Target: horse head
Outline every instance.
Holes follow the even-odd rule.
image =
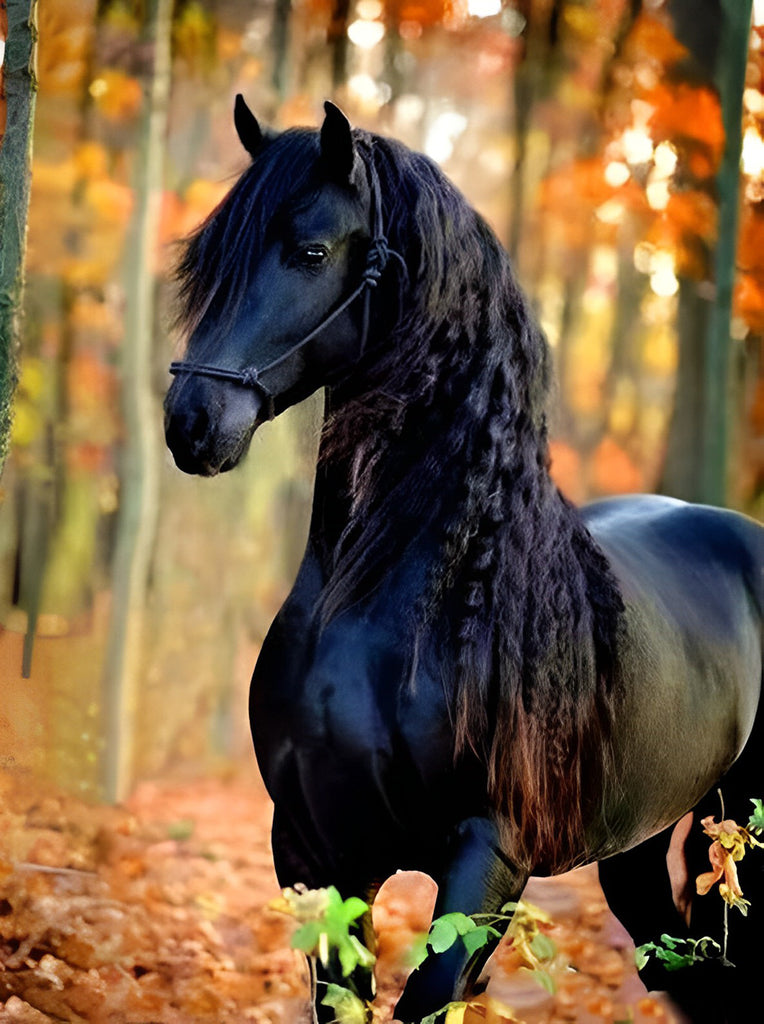
[[[320,130],[292,129],[280,134],[264,132],[240,95],[233,114],[239,139],[252,158],[251,166],[188,243],[179,271],[188,343],[184,359],[170,366],[175,378],[165,398],[165,437],[178,467],[186,472],[209,476],[234,468],[245,455],[256,427],[323,386],[341,380],[364,353],[369,332],[370,295],[381,276],[389,255],[381,224],[381,202],[374,168],[360,158],[355,136],[344,114],[331,103],[325,104],[325,119]]]

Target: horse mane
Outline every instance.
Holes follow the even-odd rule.
[[[346,461],[350,513],[322,599],[325,621],[374,587],[412,539],[436,532],[439,554],[416,618],[419,635],[446,619],[454,659],[453,714],[457,754],[475,753],[485,766],[491,801],[512,854],[527,867],[564,869],[581,860],[590,845],[584,824],[588,807],[597,806],[610,773],[610,732],[615,698],[616,650],[623,606],[616,579],[577,510],[560,495],[550,478],[546,412],[551,373],[549,348],[512,273],[507,255],[489,227],[431,161],[393,141],[356,132],[356,146],[378,177],[389,244],[405,257],[410,283],[396,324],[365,370],[361,390],[342,396],[324,431],[321,459]]]

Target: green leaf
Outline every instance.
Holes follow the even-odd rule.
[[[347,977],[352,974],[358,965],[359,961],[357,953],[349,939],[345,940],[336,944],[337,952],[343,977]]]
[[[650,958],[650,954],[655,950],[655,943],[649,942],[635,948],[635,963],[638,971],[642,970],[646,965]]]
[[[422,1018],[419,1024],[460,1024],[463,1020],[465,1012],[469,1004],[462,1001],[451,1001],[436,1011]]]
[[[368,1017],[368,1013],[366,1005],[360,998],[347,988],[331,983],[327,985],[327,993],[321,1001],[323,1005],[330,1007],[335,1011],[335,1020],[340,1024],[366,1024]]]
[[[442,1008],[440,1010],[436,1010],[434,1014],[427,1014],[427,1016],[422,1018],[419,1024],[439,1024],[439,1018],[443,1011]]]
[[[420,1024],[439,1024],[439,1019],[443,1012],[443,1009],[442,1009],[426,1016],[421,1020]]]
[[[470,917],[460,912],[451,912],[440,917],[433,923],[446,922],[451,925],[456,930],[457,934],[462,936],[475,930],[477,926],[474,920]]]
[[[505,914],[513,914],[517,910],[520,905],[520,903],[516,901],[511,901],[504,904],[501,908],[500,913]]]
[[[371,967],[376,963],[376,955],[364,945],[355,935],[350,935],[349,941],[356,953],[358,964],[365,967]]]
[[[366,914],[370,909],[367,903],[358,897],[351,896],[342,903],[341,913],[344,921],[349,924]]]
[[[456,941],[458,937],[458,933],[454,925],[445,918],[439,918],[434,921],[431,927],[428,938],[428,943],[434,953],[442,953],[449,949]]]
[[[718,942],[709,936],[705,936],[695,941],[696,952],[703,958],[710,958],[721,955],[722,950]],[[709,953],[709,947],[711,947],[711,951]]]
[[[323,929],[321,923],[315,919],[307,922],[294,932],[291,939],[291,947],[304,952],[309,955],[313,953],[318,943],[320,935]]]
[[[337,951],[343,976],[348,977],[358,966],[369,968],[375,963],[375,955],[370,951],[354,936],[345,935],[339,938],[334,944]]]
[[[462,941],[469,956],[473,955],[488,944],[491,939],[500,937],[500,933],[493,927],[486,925],[477,926],[469,933],[462,935]]]
[[[764,801],[757,798],[752,798],[751,801],[754,806],[754,813],[750,816],[748,826],[750,830],[759,835],[764,829]]]
[[[672,951],[665,951],[665,953],[659,952],[658,957],[663,960],[666,971],[672,972],[692,965],[696,959],[691,953],[687,954],[679,954]]]
[[[447,1012],[448,1006],[445,1006],[421,1019],[420,1024],[443,1024],[444,1014]]]
[[[333,919],[338,920],[342,920],[343,908],[344,901],[335,886],[328,886],[326,890],[326,907],[324,913],[327,920]]]
[[[530,943],[530,947],[535,956],[540,960],[552,960],[556,954],[557,950],[555,942],[543,933],[539,932],[533,938]]]
[[[642,969],[653,954],[667,971],[675,971],[701,961],[718,957],[721,953],[721,949],[718,943],[709,936],[705,936],[697,940],[677,938],[663,933],[659,943],[651,942],[639,946],[635,951],[635,961],[638,969]]]

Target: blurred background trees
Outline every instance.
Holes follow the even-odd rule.
[[[249,756],[245,693],[258,646],[300,560],[310,501],[320,397],[259,430],[245,466],[214,482],[187,478],[174,469],[163,445],[161,402],[179,340],[172,335],[172,268],[179,240],[215,206],[246,162],[231,125],[233,97],[240,90],[261,119],[278,128],[318,121],[323,99],[332,96],[358,125],[394,135],[437,160],[490,221],[511,253],[554,349],[559,382],[554,411],[553,473],[575,501],[636,489],[728,503],[760,516],[764,486],[764,377],[760,369],[764,316],[764,4],[745,0],[87,0],[46,0],[39,10],[39,78],[20,373],[10,454],[0,487],[0,766],[34,770],[94,798],[121,795],[136,778]]]

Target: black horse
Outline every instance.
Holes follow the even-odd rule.
[[[606,501],[578,511],[550,480],[545,408],[550,376],[550,355],[496,237],[433,163],[396,142],[355,129],[331,103],[322,127],[264,134],[239,96],[234,121],[253,163],[189,242],[180,266],[182,317],[189,341],[165,402],[167,442],[180,469],[209,477],[237,465],[258,425],[324,386],[327,406],[307,549],[295,585],[264,642],[251,685],[251,723],[259,763],[274,804],[273,851],[281,885],[334,886],[366,899],[397,868],[427,871],[440,886],[436,911],[492,912],[520,895],[530,873],[556,873],[600,859],[607,897],[637,941],[687,933],[687,920],[720,937],[723,905],[714,894],[692,901],[694,875],[707,867],[708,842],[697,824],[674,835],[672,880],[665,866],[672,826],[688,812],[721,815],[715,790],[721,781],[728,816],[747,821],[748,797],[764,795],[760,693],[763,530],[739,514],[647,495]],[[672,990],[698,1021],[736,1019],[753,997],[761,945],[764,880],[753,855],[745,883],[753,902],[749,918],[731,921],[729,954],[737,972],[719,966],[647,980]],[[457,948],[429,957],[411,977],[396,1010],[400,1020],[417,1021],[474,988],[489,949],[469,959]],[[368,996],[372,981],[359,969],[351,984]]]

